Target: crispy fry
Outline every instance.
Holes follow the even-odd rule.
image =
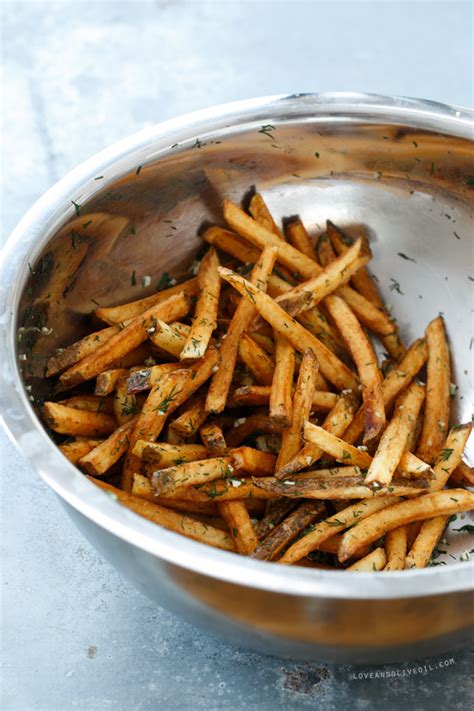
[[[227,253],[246,264],[256,264],[260,255],[260,250],[253,247],[247,241],[230,231],[217,226],[213,226],[205,231],[203,235],[203,239],[218,249]]]
[[[346,570],[350,571],[367,572],[378,571],[384,569],[386,565],[386,555],[383,547],[379,547],[350,566]]]
[[[72,436],[97,437],[108,435],[116,429],[116,423],[114,417],[101,413],[96,413],[84,410],[80,410],[52,402],[46,402],[43,407],[43,415],[48,426],[56,432]]]
[[[408,542],[408,526],[404,525],[387,532],[384,543],[387,561],[384,571],[396,570],[403,570],[405,566],[405,560]]]
[[[404,568],[414,568],[412,567],[422,568],[427,566],[431,558],[433,551],[442,535],[449,521],[449,516],[440,516],[423,521],[419,532],[404,562]]]
[[[357,386],[357,380],[345,365],[315,337],[311,334],[277,305],[273,299],[264,293],[258,290],[247,280],[227,269],[220,268],[219,272],[223,278],[234,286],[242,295],[248,299],[279,334],[288,339],[295,349],[302,353],[308,349],[313,350],[318,360],[323,375],[335,385],[341,389],[355,387]]]
[[[227,451],[227,446],[221,427],[215,422],[209,422],[201,426],[199,433],[202,441],[207,451],[211,453],[223,454]]]
[[[142,299],[125,304],[113,307],[100,308],[95,311],[95,315],[101,320],[107,323],[114,325],[120,324],[135,318],[154,306],[167,300],[178,293],[183,292],[190,298],[197,295],[198,289],[198,279],[195,277],[170,288],[156,293]]]
[[[275,341],[276,345],[275,356],[275,365],[272,378],[269,402],[269,412],[270,416],[277,423],[284,427],[288,427],[290,425],[293,406],[292,402],[293,396],[293,383],[295,364],[295,351],[292,345],[284,338],[275,332]]]
[[[295,502],[289,499],[281,498],[266,503],[268,509],[263,518],[255,524],[258,537],[260,541],[264,540],[278,524],[280,524],[295,506]]]
[[[370,465],[365,481],[366,485],[373,484],[381,486],[388,486],[406,448],[409,434],[415,423],[425,397],[425,389],[414,381],[401,396],[397,402],[394,415],[383,433],[373,459]]]
[[[197,359],[202,358],[206,351],[213,332],[216,328],[221,282],[218,272],[219,260],[215,248],[211,247],[201,261],[198,274],[199,293],[196,305],[195,313],[190,331],[180,355],[180,360]]]
[[[396,496],[415,496],[428,491],[428,481],[419,479],[414,480],[402,479],[393,479],[390,486],[381,488],[374,491],[371,487],[365,486],[363,477],[338,477],[330,476],[325,479],[319,477],[309,478],[309,472],[303,476],[291,480],[287,479],[281,481],[273,477],[266,477],[253,480],[256,485],[267,490],[277,496],[284,496],[290,498],[300,498],[330,500],[346,500],[371,498],[377,496],[386,496],[392,494]]]
[[[243,334],[238,345],[238,353],[240,358],[251,372],[257,381],[265,385],[271,385],[275,368],[275,364],[272,358],[251,338],[247,334]]]
[[[277,225],[272,216],[261,194],[255,193],[250,200],[249,211],[255,221],[277,236],[280,239],[284,240],[284,235]]]
[[[445,440],[448,431],[450,412],[450,392],[451,372],[449,347],[446,336],[443,318],[439,316],[429,324],[425,332],[426,341],[428,348],[427,377],[426,396],[423,425],[417,451],[420,458],[432,464],[436,461]]]
[[[242,298],[233,317],[228,329],[226,337],[221,346],[221,365],[213,377],[209,389],[206,404],[207,411],[218,413],[224,409],[233,375],[239,349],[239,341],[255,315],[255,311],[252,304]],[[264,289],[268,278],[275,263],[276,251],[274,247],[270,247],[263,250],[252,271],[251,281],[257,288]]]
[[[138,440],[134,446],[133,453],[146,462],[160,464],[161,468],[165,468],[186,462],[194,461],[205,458],[207,454],[207,450],[204,446],[197,444],[171,444],[159,442],[150,442],[146,440]]]
[[[223,550],[234,551],[235,546],[229,534],[216,528],[198,521],[181,513],[177,513],[160,505],[132,495],[124,491],[99,480],[90,478],[90,481],[100,488],[115,495],[120,502],[136,513],[165,528],[190,538]]]
[[[170,423],[169,427],[183,437],[192,437],[204,423],[207,418],[208,414],[205,410],[205,403],[206,395],[204,394],[198,394],[192,398],[187,402],[186,407],[177,418]]]
[[[179,358],[183,349],[190,331],[190,327],[177,323],[167,324],[161,320],[157,320],[153,332],[149,334],[149,338],[154,345],[177,358]]]
[[[426,494],[420,497],[401,502],[390,507],[382,512],[378,512],[361,522],[345,533],[340,545],[338,557],[341,563],[350,558],[354,551],[362,545],[368,545],[392,529],[415,521],[428,519],[443,515],[449,515],[466,511],[474,507],[474,493],[460,489],[454,489]]]
[[[324,505],[319,502],[308,501],[302,503],[268,534],[266,538],[259,544],[251,554],[251,557],[263,560],[273,560],[278,557],[282,550],[296,538],[296,536],[314,522],[316,518],[324,512]]]
[[[128,379],[126,377],[118,379],[116,385],[114,395],[113,406],[114,412],[117,422],[121,425],[127,422],[136,416],[140,409],[137,403],[135,395],[128,392]]]
[[[218,479],[205,484],[197,486],[183,487],[176,492],[181,500],[189,500],[198,502],[209,501],[225,501],[255,499],[273,499],[275,495],[256,486],[252,481],[243,479]],[[166,493],[162,495],[167,499],[169,495]],[[176,498],[175,495],[170,498]]]
[[[46,373],[46,377],[51,377],[60,373],[91,354],[118,332],[117,328],[112,326],[92,333],[87,335],[83,338],[64,349],[60,349],[59,353],[48,360]]]
[[[72,387],[84,381],[93,378],[113,364],[119,359],[140,345],[147,337],[147,329],[153,326],[153,319],[175,320],[186,314],[189,308],[189,299],[183,292],[179,292],[167,300],[152,307],[141,315],[132,320],[126,327],[116,333],[94,352],[66,371],[60,377],[60,381],[64,388]]]
[[[434,477],[431,483],[431,491],[437,491],[443,488],[448,481],[451,475],[459,465],[462,459],[462,455],[472,430],[472,423],[466,423],[453,428],[449,433],[444,446],[438,456],[438,460],[433,469],[434,473]]]
[[[117,429],[106,439],[79,460],[79,465],[89,474],[93,476],[101,476],[107,472],[127,451],[129,446],[129,437],[134,427],[136,418],[126,422]]]
[[[292,420],[290,426],[283,430],[281,446],[276,465],[276,469],[281,469],[298,452],[301,447],[302,441],[302,428],[305,421],[309,418],[312,406],[313,397],[316,387],[316,376],[319,366],[315,355],[312,350],[308,349],[304,353],[295,389],[292,406]]]
[[[359,522],[401,501],[396,496],[388,496],[362,500],[350,505],[319,523],[309,532],[290,547],[278,562],[286,564],[291,564],[300,560],[313,551],[319,549],[325,541],[340,532],[351,526],[357,521]]]
[[[288,223],[286,227],[286,234],[291,245],[307,256],[307,257],[316,262],[316,256],[313,244],[301,220],[297,218]]]
[[[225,435],[229,447],[237,447],[250,436],[256,433],[262,433],[277,434],[282,431],[282,427],[276,424],[273,419],[265,415],[259,414],[253,414],[246,418],[241,418],[242,421],[237,420],[233,429],[227,431]]]
[[[94,395],[84,395],[75,396],[59,401],[58,404],[81,410],[98,413],[114,414],[113,402],[109,398],[101,397]]]
[[[228,501],[226,502],[219,502],[217,505],[220,514],[227,524],[229,529],[229,532],[233,539],[238,552],[243,555],[250,555],[259,542],[253,525],[244,502],[242,501]]]
[[[474,472],[473,468],[463,461],[461,461],[456,468],[452,473],[449,479],[449,484],[454,484],[460,486],[467,486],[474,487]]]
[[[131,394],[142,392],[148,390],[158,384],[164,376],[175,371],[182,369],[183,365],[176,363],[170,363],[168,364],[163,364],[141,368],[132,372],[127,379],[127,391]]]
[[[129,371],[124,368],[117,368],[115,369],[105,370],[97,376],[95,388],[95,395],[100,396],[104,396],[110,394],[114,391],[117,381],[121,378],[127,377],[129,375]]]
[[[246,446],[242,446],[231,449],[228,453],[231,458],[231,463],[235,473],[239,475],[268,476],[274,472],[276,457],[268,452],[263,452]]]
[[[100,444],[104,440],[94,439],[84,439],[82,440],[77,440],[60,445],[59,446],[60,451],[75,465],[84,456]]]
[[[233,471],[230,457],[215,457],[197,461],[189,462],[172,467],[155,471],[151,477],[152,488],[156,496],[164,495],[164,493],[176,495],[177,490],[181,488],[207,483],[216,479],[224,478],[231,475]]]
[[[234,390],[227,402],[227,406],[231,408],[235,408],[243,406],[253,406],[266,405],[269,403],[271,390],[271,386],[254,386],[252,385],[240,387]]]
[[[385,408],[383,399],[381,374],[378,368],[377,359],[372,345],[351,310],[343,300],[336,296],[329,296],[326,300],[326,304],[331,315],[339,329],[351,353],[357,368],[362,387],[362,395],[364,403],[365,432],[364,441],[370,441],[379,434],[385,424]]]

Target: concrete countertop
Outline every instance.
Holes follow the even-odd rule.
[[[3,240],[31,204],[69,169],[105,146],[151,123],[221,102],[276,93],[330,90],[357,90],[416,96],[467,106],[473,106],[473,23],[471,2],[198,2],[39,2],[3,2],[3,159],[2,164]],[[214,641],[142,597],[83,540],[54,496],[0,432],[2,475],[2,674],[0,705],[5,711],[68,711],[72,709],[131,711],[137,709],[263,711],[304,708],[333,710],[374,708],[465,709],[473,702],[472,650],[467,649],[420,662],[375,668],[293,663],[259,655]]]

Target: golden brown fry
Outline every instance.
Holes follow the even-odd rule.
[[[134,446],[133,453],[142,459],[146,462],[159,464],[164,468],[191,461],[195,461],[206,457],[207,451],[204,446],[197,444],[171,444],[160,442],[149,442],[146,440],[138,440]]]
[[[117,425],[114,417],[101,413],[96,413],[84,410],[80,410],[52,402],[46,402],[43,407],[43,415],[48,426],[56,432],[67,435],[89,437],[99,437],[108,435],[116,429]]]
[[[272,378],[269,402],[269,415],[277,423],[284,427],[288,427],[290,425],[293,406],[292,402],[293,398],[293,383],[295,364],[295,351],[292,345],[284,338],[275,332],[275,365]]]
[[[277,225],[272,216],[261,194],[255,193],[250,200],[249,211],[255,221],[277,236],[280,239],[284,240],[284,235]]]
[[[64,349],[60,349],[57,355],[53,356],[48,360],[46,373],[46,377],[50,377],[56,375],[72,366],[97,350],[102,345],[110,339],[114,334],[118,332],[117,328],[112,326],[92,333],[87,335],[83,338]]]
[[[237,388],[231,395],[226,405],[231,408],[235,408],[243,406],[253,406],[266,405],[269,403],[271,390],[271,386],[255,386],[251,385]]]
[[[177,358],[179,358],[183,349],[190,331],[190,327],[178,323],[167,324],[161,320],[157,320],[153,331],[149,333],[149,337],[152,343],[163,351],[172,355]]]
[[[127,377],[129,375],[129,371],[124,368],[119,368],[102,371],[104,372],[98,374],[95,387],[95,396],[104,396],[110,394],[114,391],[117,381],[121,378]]]
[[[388,496],[362,500],[350,505],[316,525],[313,530],[297,541],[289,548],[278,562],[286,564],[291,564],[300,560],[313,551],[319,549],[325,541],[340,532],[351,526],[356,522],[360,521],[399,502],[401,500],[394,496]]]
[[[240,360],[244,363],[251,372],[257,381],[265,385],[271,385],[275,368],[275,364],[272,358],[251,338],[247,334],[243,334],[238,345],[238,352]]]
[[[81,410],[98,413],[114,414],[113,403],[111,399],[94,395],[83,394],[75,396],[59,401],[58,404]]]
[[[414,381],[400,397],[396,404],[394,414],[383,433],[369,468],[365,481],[367,485],[373,484],[381,486],[388,486],[406,448],[409,432],[413,428],[425,397],[425,388]]]
[[[170,288],[156,293],[142,299],[113,307],[100,308],[95,311],[95,315],[100,319],[105,322],[113,325],[120,324],[135,318],[154,306],[169,299],[171,296],[183,292],[190,298],[196,296],[198,291],[198,279],[195,277]]]
[[[168,364],[162,364],[148,367],[144,367],[131,372],[127,380],[127,391],[132,394],[142,392],[148,390],[158,384],[165,375],[183,368],[182,364],[176,363],[170,363]]]
[[[77,440],[60,445],[59,446],[60,451],[75,465],[84,456],[100,444],[104,440],[94,439],[84,439],[82,440]]]
[[[229,447],[237,447],[246,439],[250,436],[259,433],[278,434],[282,431],[282,427],[274,422],[272,418],[262,414],[254,414],[236,421],[233,428],[227,431],[225,435]]]
[[[308,349],[304,353],[295,389],[292,406],[292,420],[290,426],[283,430],[281,446],[277,460],[276,467],[279,470],[298,452],[302,444],[302,428],[305,421],[309,418],[312,407],[313,396],[316,388],[316,375],[319,368],[319,364],[313,351]]]
[[[413,480],[405,479],[393,479],[390,486],[381,488],[374,491],[371,487],[365,486],[363,477],[338,477],[331,476],[324,478],[317,476],[309,479],[310,472],[298,477],[281,481],[273,477],[266,477],[253,480],[256,485],[272,493],[276,496],[282,496],[290,498],[300,498],[330,500],[343,500],[371,498],[377,496],[386,496],[390,494],[397,496],[416,496],[428,490],[428,481],[420,479]]]
[[[93,476],[101,476],[107,472],[128,450],[130,441],[130,435],[134,428],[136,417],[135,419],[126,422],[117,429],[106,439],[79,460],[79,465],[89,474]]]
[[[211,453],[220,454],[224,454],[227,450],[227,446],[221,427],[215,422],[209,422],[201,426],[199,433],[202,441],[207,451]]]
[[[387,559],[387,563],[384,569],[385,571],[396,570],[403,570],[405,566],[405,560],[408,543],[408,526],[404,525],[387,532],[385,536],[385,540],[384,542]]]
[[[325,302],[331,315],[339,329],[351,353],[357,368],[362,388],[362,395],[364,403],[365,432],[363,441],[369,441],[378,435],[385,425],[385,409],[382,390],[382,378],[378,367],[377,360],[373,347],[350,308],[342,299],[336,296],[328,296]]]
[[[452,428],[449,433],[443,447],[438,456],[438,460],[433,469],[434,477],[431,483],[431,490],[436,492],[445,486],[452,474],[460,464],[462,459],[462,455],[472,430],[472,423],[466,423]]]
[[[372,461],[371,456],[365,451],[359,449],[348,443],[343,439],[329,432],[321,427],[314,425],[307,421],[304,426],[304,437],[305,441],[315,445],[332,457],[346,465],[356,465],[364,468],[368,468]]]
[[[273,454],[260,451],[251,447],[241,446],[229,450],[228,454],[231,458],[231,463],[235,474],[239,475],[268,476],[273,474],[276,458]]]
[[[383,511],[374,514],[346,532],[341,542],[338,555],[341,562],[347,560],[361,546],[370,544],[392,529],[415,521],[428,519],[443,515],[447,516],[469,510],[474,507],[474,493],[460,489],[452,489],[428,494],[396,504]]]
[[[228,533],[207,524],[203,523],[181,513],[177,513],[160,505],[132,495],[96,479],[90,478],[90,481],[100,488],[115,495],[119,501],[134,512],[167,529],[214,547],[230,551],[235,551],[235,546]]]
[[[467,486],[474,487],[474,472],[473,468],[463,461],[461,461],[456,468],[452,473],[449,479],[449,484],[454,484],[460,486]]]
[[[379,547],[374,550],[347,568],[345,569],[352,572],[356,571],[361,572],[366,572],[379,571],[384,569],[387,561],[385,551],[383,547]]]
[[[242,555],[250,555],[258,543],[258,539],[244,501],[228,501],[226,502],[220,502],[217,504],[219,513],[228,525],[230,535],[232,536],[238,552]]]
[[[308,349],[313,350],[317,358],[324,376],[340,389],[357,387],[357,381],[355,377],[347,367],[328,349],[316,338],[278,306],[274,300],[266,294],[258,290],[247,280],[227,269],[220,268],[219,272],[224,279],[230,283],[246,298],[251,301],[260,313],[272,326],[279,334],[288,339],[295,349],[302,353]]]
[[[116,385],[114,395],[113,406],[114,412],[117,422],[121,425],[127,422],[136,416],[140,409],[137,403],[135,395],[128,392],[128,379],[126,377],[118,379]]]
[[[205,404],[206,394],[202,393],[195,396],[188,401],[185,408],[177,418],[170,423],[169,427],[184,438],[192,437],[204,423],[207,418],[208,414],[205,410]]]
[[[207,411],[217,413],[222,412],[225,406],[229,391],[239,350],[239,343],[242,335],[256,314],[252,304],[242,298],[229,326],[226,336],[221,345],[221,363],[210,384],[206,404]],[[258,289],[264,289],[275,262],[276,252],[274,246],[264,249],[257,260],[251,275],[251,281]]]
[[[203,357],[209,344],[212,334],[216,327],[221,281],[218,273],[219,261],[215,247],[210,247],[200,264],[198,275],[199,292],[192,324],[190,331],[180,355],[180,360],[198,359]]]
[[[398,395],[406,388],[421,369],[426,361],[428,353],[424,339],[419,339],[410,346],[405,356],[395,370],[391,371],[382,383],[382,395],[386,411]],[[352,443],[356,442],[364,431],[364,406],[362,406],[355,416],[352,422],[345,433],[345,438],[347,442]]]
[[[203,235],[203,239],[217,248],[227,253],[246,264],[255,264],[258,260],[261,250],[256,249],[245,240],[234,233],[221,227],[213,226],[205,231]]]
[[[426,396],[423,425],[417,451],[421,459],[432,464],[436,461],[447,435],[450,415],[450,392],[451,372],[449,347],[446,336],[443,318],[439,316],[429,324],[425,332],[425,336],[428,349]]]
[[[286,234],[291,245],[307,256],[307,257],[316,262],[316,256],[313,244],[301,220],[298,218],[288,223],[286,227]]]
[[[172,467],[155,471],[151,477],[151,483],[156,497],[167,493],[179,498],[175,493],[181,488],[204,484],[214,480],[227,477],[231,475],[233,471],[230,457],[216,457],[193,462],[189,462]]]
[[[406,558],[404,568],[423,568],[427,566],[431,558],[433,551],[442,535],[449,521],[449,516],[440,516],[423,521],[419,532]]]
[[[309,501],[302,503],[269,533],[263,541],[255,549],[251,555],[251,557],[263,560],[273,560],[278,557],[283,549],[295,539],[297,535],[303,531],[314,522],[316,518],[324,512],[324,505],[319,502]]]
[[[60,377],[60,381],[63,387],[69,388],[94,377],[104,370],[108,368],[119,359],[140,345],[147,337],[147,329],[153,326],[154,319],[159,319],[173,321],[185,315],[189,308],[189,298],[182,291],[165,301],[156,305],[133,320],[124,328],[117,332],[94,352],[66,371]]]

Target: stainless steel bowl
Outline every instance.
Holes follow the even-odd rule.
[[[199,245],[196,228],[208,222],[221,222],[220,203],[224,196],[239,200],[252,185],[257,185],[277,217],[298,213],[315,235],[329,218],[343,225],[366,225],[371,232],[375,271],[386,300],[392,303],[406,341],[416,338],[439,310],[445,314],[454,351],[456,378],[463,396],[457,400],[459,420],[470,418],[472,396],[469,322],[472,230],[473,113],[426,101],[348,93],[270,97],[217,107],[158,125],[112,146],[75,169],[45,194],[22,220],[5,246],[2,281],[2,390],[4,423],[16,445],[57,494],[84,535],[147,596],[201,627],[237,643],[271,654],[339,661],[386,661],[435,653],[469,639],[473,620],[472,590],[473,570],[470,562],[394,573],[340,573],[265,563],[212,549],[160,528],[133,514],[87,481],[58,451],[35,413],[34,401],[42,396],[44,354],[79,337],[96,302],[107,305],[147,295],[165,270],[175,274],[190,264]],[[110,216],[85,250],[72,243],[68,226],[77,208],[85,222],[92,211]],[[48,295],[50,269],[63,275],[61,290]],[[39,323],[45,333],[27,329],[17,343],[18,327]],[[27,347],[29,371],[22,374],[18,357]],[[148,289],[140,289],[140,278],[148,274],[153,282]],[[133,270],[139,284],[130,284]]]

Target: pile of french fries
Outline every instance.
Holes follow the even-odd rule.
[[[64,438],[59,449],[97,485],[133,511],[166,528],[212,546],[267,561],[350,571],[390,571],[427,566],[451,516],[474,509],[474,472],[462,459],[472,423],[450,427],[451,355],[441,315],[428,324],[424,336],[406,348],[367,268],[372,255],[364,237],[353,239],[329,221],[315,248],[301,220],[293,218],[282,230],[273,219],[260,193],[251,198],[248,212],[226,199],[222,210],[228,229],[213,225],[202,236],[208,247],[194,278],[134,302],[95,310],[94,317],[106,324],[50,358],[46,375],[57,379],[57,401],[43,404],[44,421]],[[384,363],[379,363],[374,342],[387,351]]]

